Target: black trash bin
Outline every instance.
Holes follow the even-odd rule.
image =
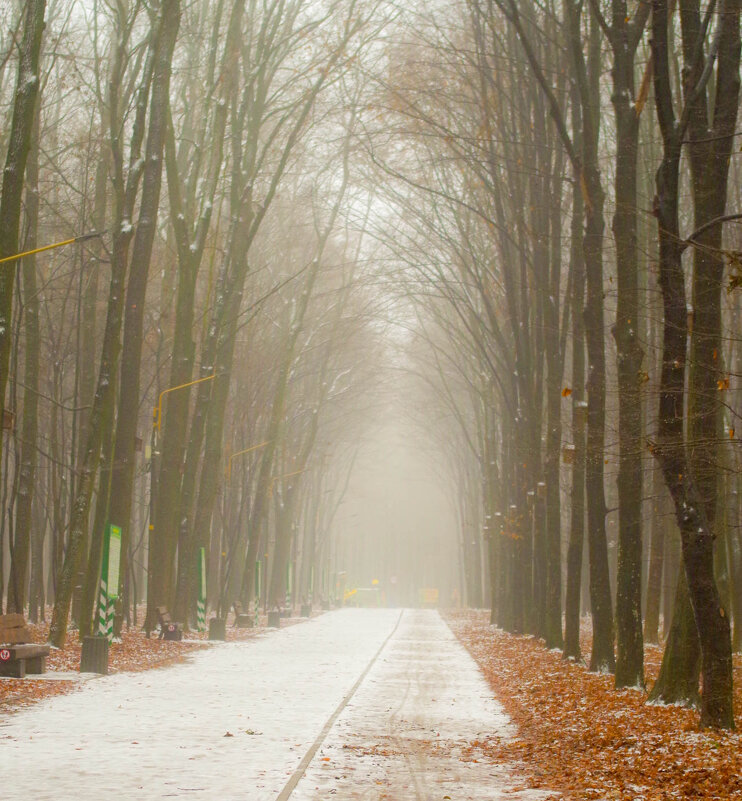
[[[80,672],[88,672],[108,675],[109,642],[107,637],[97,636],[85,636],[82,643],[80,668]]]

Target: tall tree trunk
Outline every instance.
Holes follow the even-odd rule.
[[[276,505],[275,536],[271,574],[268,586],[268,608],[273,609],[283,607],[288,600],[292,609],[295,602],[294,594],[287,581],[289,573],[293,541],[296,535],[294,528],[295,524],[294,493],[291,487],[277,489]],[[291,589],[291,596],[287,600],[286,595]]]
[[[681,147],[694,101],[711,71],[706,71],[686,86],[686,103],[679,122],[675,118],[669,68],[668,35],[668,9],[666,0],[653,0],[652,41],[655,82],[655,99],[664,145],[663,159],[657,174],[657,192],[655,207],[658,220],[660,251],[660,281],[664,310],[663,360],[657,442],[654,451],[674,503],[681,536],[683,559],[691,603],[701,645],[703,685],[701,700],[701,725],[733,728],[731,639],[728,615],[721,605],[714,579],[713,562],[713,534],[706,517],[702,495],[698,491],[688,461],[683,425],[684,377],[686,359],[687,313],[684,275],[681,261],[683,246],[679,236],[678,213],[678,178]],[[731,48],[739,59],[739,3],[732,3],[720,17],[719,26],[731,22]]]
[[[570,529],[567,559],[567,571],[565,609],[565,637],[563,653],[565,658],[581,659],[580,636],[580,623],[583,551],[585,519],[585,425],[586,417],[584,384],[585,380],[585,347],[583,314],[585,283],[584,263],[581,242],[584,214],[583,195],[580,187],[577,182],[573,183],[570,254],[572,277],[572,402],[571,414],[573,447],[572,456],[570,503]],[[579,99],[577,93],[573,88],[573,128],[577,131],[581,129]]]
[[[37,623],[45,618],[44,558],[44,551],[47,529],[47,522],[45,517],[41,512],[39,503],[31,509],[34,513],[34,524],[31,539],[31,573],[28,610],[30,622]]]
[[[106,318],[96,390],[91,411],[84,458],[80,467],[79,480],[72,505],[69,529],[69,541],[57,582],[55,602],[50,630],[50,641],[57,647],[63,647],[66,640],[70,604],[75,580],[84,563],[90,505],[99,465],[100,450],[106,434],[105,427],[113,422],[114,392],[121,348],[120,337],[123,320],[124,288],[133,229],[131,223],[139,185],[144,165],[139,157],[145,129],[147,101],[152,78],[152,63],[161,37],[162,27],[160,17],[150,40],[147,62],[137,96],[131,136],[129,173],[124,186],[123,159],[120,148],[118,119],[111,119],[114,175],[114,226],[112,236],[111,271]],[[117,110],[119,88],[117,70],[123,57],[121,50],[126,45],[121,37],[109,86],[110,107]],[[140,219],[156,214],[157,208],[141,204]],[[149,138],[161,138],[162,134],[150,126]]]
[[[698,679],[701,665],[701,652],[697,629],[690,600],[685,573],[681,570],[676,589],[673,617],[666,643],[659,675],[649,695],[648,701],[666,704],[678,704],[696,707],[699,703]]]
[[[208,428],[210,419],[219,418],[219,441],[213,445],[211,440],[206,446],[207,454],[211,446],[210,465],[217,473],[209,478],[218,479],[224,409],[230,379],[231,359],[221,348],[229,339],[228,332],[231,325],[237,326],[237,315],[241,302],[244,283],[248,274],[247,256],[253,219],[251,198],[249,196],[237,204],[228,236],[229,248],[224,257],[216,290],[216,297],[201,356],[201,378],[217,374],[216,366],[220,357],[228,360],[220,366],[221,373],[212,381],[203,382],[198,386],[196,403],[189,434],[180,492],[179,514],[168,524],[163,522],[156,541],[159,557],[162,561],[161,581],[153,581],[148,596],[148,621],[155,621],[153,604],[166,603],[184,615],[188,613],[188,587],[192,566],[201,536],[208,537],[208,531],[197,532],[193,520],[202,449],[207,435],[215,436],[214,428]],[[167,515],[173,516],[173,510],[159,506],[155,521],[159,521]],[[176,548],[180,546],[178,574],[175,568]],[[217,389],[217,395],[213,395],[214,383],[227,383]],[[212,397],[221,399],[212,408]],[[209,527],[213,507],[209,507]],[[157,534],[159,523],[155,522],[155,530]]]
[[[119,395],[112,472],[109,521],[121,528],[120,585],[128,577],[131,536],[131,514],[136,456],[136,439],[140,400],[140,379],[145,299],[154,239],[156,231],[162,179],[164,146],[168,119],[171,68],[181,13],[180,0],[164,0],[160,10],[160,35],[154,57],[148,133],[142,182],[142,196],[136,234],[132,249],[131,266],[127,285]],[[121,626],[120,615],[115,626]]]
[[[241,291],[233,295],[227,309],[225,325],[218,343],[215,367],[217,377],[211,384],[210,399],[205,429],[204,450],[198,493],[198,499],[194,512],[192,526],[184,526],[181,534],[178,558],[178,575],[175,607],[185,621],[196,606],[197,554],[200,547],[208,548],[214,507],[223,475],[222,464],[222,441],[234,353],[242,295]]]
[[[613,619],[605,523],[604,446],[606,379],[605,371],[603,284],[604,195],[599,172],[600,36],[595,14],[591,17],[587,62],[583,50],[581,5],[565,4],[568,49],[573,63],[575,79],[580,99],[582,124],[581,147],[577,150],[569,134],[562,109],[525,30],[515,0],[509,0],[507,4],[498,0],[498,4],[506,13],[516,29],[529,63],[548,100],[551,114],[573,167],[576,179],[584,192],[585,226],[583,245],[586,279],[586,301],[584,317],[589,366],[586,386],[588,397],[586,454],[586,479],[591,611],[593,622],[593,643],[590,670],[611,671],[615,669]]]
[[[640,380],[643,352],[639,340],[637,221],[637,162],[639,122],[643,99],[637,100],[634,88],[634,55],[649,13],[649,5],[639,4],[635,20],[629,21],[626,0],[613,0],[610,36],[614,59],[612,68],[613,84],[612,102],[615,110],[617,130],[615,190],[615,209],[613,231],[616,247],[617,303],[616,321],[613,331],[617,352],[618,394],[619,466],[617,479],[619,516],[617,580],[616,585],[616,624],[617,646],[615,683],[617,688],[644,685],[642,618],[641,610],[642,514],[642,426]]]
[[[725,212],[730,158],[734,140],[740,89],[740,0],[728,0],[720,4],[717,27],[718,59],[716,78],[716,96],[710,109],[705,86],[701,86],[702,67],[697,51],[703,30],[698,0],[688,0],[680,3],[686,81],[700,89],[689,99],[688,132],[696,230],[706,228],[694,236],[693,313],[689,399],[688,405],[690,472],[708,526],[708,538],[684,537],[683,552],[696,561],[691,576],[687,560],[686,565],[703,657],[702,723],[733,728],[731,643],[728,617],[721,603],[714,577],[714,546],[719,483],[719,461],[717,445],[720,421],[720,387],[725,386],[722,371],[721,301],[724,260],[722,254],[722,226],[717,222]]]
[[[15,518],[15,539],[12,554],[8,599],[8,610],[24,614],[27,595],[29,558],[33,528],[32,516],[36,485],[39,380],[40,370],[40,307],[36,279],[36,260],[33,255],[23,258],[22,269],[24,348],[23,410],[19,463],[16,477],[17,491]],[[27,231],[24,244],[25,250],[32,250],[37,247],[39,208],[39,112],[37,108],[33,140],[26,167],[27,188],[25,210]]]
[[[734,651],[738,653],[742,650],[742,534],[738,526],[733,526],[730,535],[729,543],[730,551],[730,563],[732,567],[732,595],[733,629],[732,646]],[[735,478],[736,490],[730,499],[731,510],[734,515],[733,519],[739,520],[742,512],[742,484],[739,473]]]
[[[40,91],[40,72],[39,68],[46,4],[45,0],[28,0],[25,5],[23,33],[19,48],[18,67],[8,147],[3,174],[0,198],[0,258],[16,255],[19,250],[19,234],[24,182],[27,162],[35,120],[37,99]],[[17,264],[0,268],[0,420],[3,416],[11,348],[12,305]],[[2,446],[2,426],[0,426],[0,446]]]
[[[232,4],[219,80],[220,94],[215,105],[213,131],[214,145],[206,176],[204,194],[192,242],[185,224],[184,207],[171,128],[166,147],[173,224],[179,260],[179,270],[175,328],[170,386],[178,386],[190,381],[195,359],[195,345],[192,339],[196,279],[202,262],[215,194],[223,163],[223,145],[229,109],[234,97],[238,73],[239,39],[245,0],[237,0]],[[184,457],[189,404],[189,395],[175,393],[168,401],[168,415],[162,449],[162,465],[158,479],[158,490],[161,504],[158,524],[164,526],[163,540],[171,543],[180,529],[183,547],[179,551],[178,581],[174,603],[175,615],[187,622],[189,612],[188,587],[196,581],[198,546],[208,547],[208,529],[199,530],[198,543],[188,536],[189,507],[185,517],[178,520],[167,511],[178,506],[181,487],[181,469]],[[229,379],[227,374],[224,378],[228,393]],[[216,388],[209,386],[205,391],[210,393]]]
[[[593,622],[593,640],[590,665],[590,670],[611,672],[615,669],[613,619],[605,521],[606,511],[604,481],[605,379],[605,355],[603,337],[604,324],[602,275],[603,197],[596,170],[592,170],[584,177],[587,186],[586,223],[584,246],[587,289],[585,311],[585,327],[589,365],[586,385],[588,398],[586,452],[586,482],[591,611]]]
[[[80,608],[80,618],[77,622],[80,640],[95,632],[95,612],[99,599],[104,533],[107,520],[110,494],[114,438],[113,411],[113,403],[106,410],[106,416],[103,421],[103,438],[100,450],[97,492],[90,536],[88,537],[87,562],[81,575],[82,587],[82,596]]]
[[[81,467],[80,479],[71,513],[69,541],[57,580],[55,601],[50,632],[50,641],[56,647],[62,648],[65,644],[70,606],[74,583],[86,556],[84,547],[87,537],[89,509],[99,464],[100,449],[103,440],[105,421],[111,419],[111,410],[114,402],[113,389],[120,348],[119,337],[121,326],[124,276],[126,260],[125,254],[130,234],[114,232],[114,250],[117,254],[112,260],[111,281],[100,369],[93,406],[84,461]]]
[[[585,228],[583,247],[586,281],[586,298],[584,317],[588,362],[586,387],[588,403],[587,415],[586,460],[587,531],[590,571],[589,583],[593,634],[590,670],[612,672],[615,668],[613,619],[605,521],[606,513],[604,478],[604,451],[606,376],[604,333],[603,278],[604,196],[600,178],[598,145],[599,141],[597,66],[598,57],[596,53],[597,23],[591,20],[590,64],[585,65],[581,50],[580,21],[574,9],[569,7],[571,42],[581,100],[583,128],[581,173],[579,177],[585,194]]]
[[[547,372],[546,402],[547,410],[544,470],[546,490],[547,568],[545,637],[547,648],[563,648],[562,619],[561,494],[560,480],[561,474],[560,466],[562,435],[561,410],[561,392],[564,369],[564,355],[563,332],[560,326],[559,311],[560,281],[562,266],[562,223],[561,202],[562,194],[563,150],[560,146],[558,156],[552,169],[551,191],[558,202],[552,204],[550,215],[550,263],[549,292],[544,301],[544,306]],[[568,308],[572,298],[568,298],[565,302]],[[566,318],[563,325],[569,325]]]
[[[297,340],[301,330],[312,291],[319,269],[322,250],[331,230],[330,226],[319,249],[318,257],[313,261],[303,290],[292,318],[289,337],[278,377],[271,415],[266,437],[268,443],[263,450],[258,477],[255,488],[255,498],[248,523],[249,541],[243,575],[241,596],[249,598],[252,593],[253,569],[260,547],[260,538],[271,485],[275,452],[280,437],[286,402],[289,377],[294,360]],[[344,194],[347,178],[347,172],[340,196]],[[338,209],[337,205],[331,218],[333,223]]]
[[[83,283],[80,331],[80,345],[78,391],[79,406],[81,410],[78,416],[78,452],[76,456],[76,463],[82,463],[88,430],[87,426],[90,408],[94,397],[98,343],[97,330],[97,309],[100,274],[105,257],[105,251],[101,238],[90,242],[91,257],[83,262],[81,277]],[[107,202],[109,188],[108,182],[111,157],[110,148],[104,139],[107,127],[104,123],[101,127],[101,149],[95,171],[93,208],[91,214],[91,223],[94,231],[104,231],[106,223]],[[106,111],[102,108],[101,113],[106,118]]]
[[[663,568],[665,560],[665,505],[662,493],[661,478],[655,471],[653,475],[653,487],[652,496],[654,500],[653,509],[651,515],[651,532],[649,562],[647,574],[646,604],[643,633],[645,642],[655,644],[659,643],[659,623]]]

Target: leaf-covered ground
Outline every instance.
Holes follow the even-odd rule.
[[[700,731],[697,712],[679,707],[647,706],[647,693],[637,690],[614,691],[612,676],[590,673],[583,666],[564,661],[558,651],[546,651],[542,642],[533,638],[510,635],[489,625],[487,612],[457,611],[446,616],[451,628],[479,664],[495,694],[519,729],[519,737],[509,742],[495,737],[481,744],[492,761],[522,760],[529,772],[527,787],[557,790],[575,801],[674,801],[678,799],[742,799],[742,738],[738,735]],[[735,658],[735,720],[742,726],[742,662],[737,654]],[[647,682],[650,687],[660,669],[661,649],[649,646],[646,657]],[[587,629],[582,638],[583,654],[589,657],[591,635]]]
[[[122,633],[121,640],[111,644],[109,651],[109,674],[125,671],[138,671],[161,667],[180,661],[190,652],[208,646],[208,634],[192,631],[186,632],[181,642],[160,640],[155,632],[149,639],[139,627],[132,627]],[[6,714],[20,707],[51,696],[71,691],[81,686],[77,678],[50,680],[49,674],[60,672],[79,672],[81,645],[76,631],[70,630],[64,649],[52,649],[47,660],[47,679],[36,679],[28,675],[24,679],[0,678],[0,714]],[[245,639],[257,636],[265,627],[265,618],[261,617],[257,628],[233,628],[233,619],[230,614],[226,632],[227,640]],[[33,633],[33,642],[48,643],[49,622],[36,625],[28,624]],[[300,622],[303,618],[286,618],[281,621],[282,626]],[[138,616],[143,619],[143,608]],[[48,610],[47,621],[52,611]]]

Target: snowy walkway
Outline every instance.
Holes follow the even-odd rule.
[[[514,783],[507,770],[479,761],[460,761],[460,749],[482,734],[508,733],[508,724],[474,664],[435,612],[382,610],[347,610],[338,611],[246,642],[220,644],[178,666],[136,674],[121,674],[87,682],[79,691],[47,701],[0,720],[0,783],[5,795],[57,801],[97,801],[104,796],[113,799],[178,799],[272,801],[290,798],[294,801],[329,799],[475,799],[479,801],[541,797],[537,794],[507,793]],[[345,707],[343,702],[365,671],[369,670]],[[303,760],[313,746],[316,753],[304,772]],[[321,734],[336,711],[340,714],[323,739]]]

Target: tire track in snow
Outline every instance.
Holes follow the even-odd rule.
[[[298,767],[277,797],[275,801],[288,801],[288,800],[339,716],[348,704],[388,643],[397,631],[404,614],[404,609],[399,615],[394,627],[369,662],[357,680],[332,714],[316,739],[303,758]]]
[[[406,670],[406,685],[405,690],[396,709],[390,714],[388,726],[388,737],[395,745],[399,753],[403,755],[406,766],[410,776],[417,801],[425,801],[418,779],[418,773],[422,766],[419,750],[413,742],[405,742],[396,735],[397,723],[409,697],[413,678],[411,669],[409,666]],[[418,762],[417,769],[412,764],[414,758]],[[419,675],[414,676],[418,686],[420,681]],[[410,746],[418,752],[414,754],[409,750]]]

